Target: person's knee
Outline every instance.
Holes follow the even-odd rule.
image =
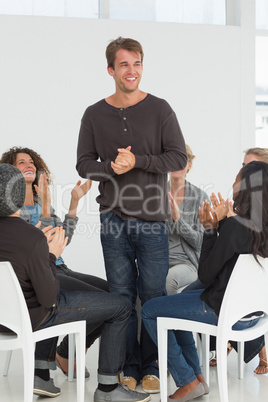
[[[133,307],[132,301],[127,298],[127,297],[120,295],[113,295],[114,299],[117,299],[113,301],[116,305],[117,303],[117,309],[119,313],[119,315],[124,317],[126,318],[130,317]]]
[[[144,304],[141,309],[141,316],[143,320],[146,319],[154,318],[153,316],[152,318],[153,312],[153,308],[155,300],[153,299],[151,299],[144,303]]]
[[[168,295],[173,295],[177,293],[178,288],[178,284],[174,277],[172,275],[168,275],[166,281],[166,290]]]

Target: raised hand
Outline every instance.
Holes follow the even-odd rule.
[[[215,194],[216,193],[212,193],[211,197],[210,197],[213,209],[215,212],[219,221],[225,218],[227,215],[229,208],[229,200],[224,200],[219,191],[218,196],[218,200]]]
[[[50,217],[50,212],[51,198],[49,188],[48,186],[46,173],[42,173],[39,178],[38,186],[34,185],[36,192],[42,203],[42,207],[41,214],[42,217]]]
[[[68,215],[75,218],[79,201],[82,197],[86,195],[90,189],[92,185],[92,180],[88,180],[84,183],[81,186],[81,180],[79,180],[74,187],[71,192],[71,198],[70,205],[68,213]]]
[[[171,207],[171,213],[173,221],[177,221],[180,220],[180,214],[179,207],[176,201],[176,200],[170,192],[168,192],[169,199],[169,203]]]
[[[230,200],[229,207],[229,208],[227,216],[228,218],[232,216],[235,216],[236,214],[233,209],[233,204]]]
[[[205,229],[210,229],[217,228],[218,226],[218,220],[217,216],[215,212],[211,207],[208,201],[204,201],[201,207],[199,207],[199,218],[201,223]]]
[[[87,193],[90,189],[92,185],[92,180],[88,180],[84,183],[81,186],[81,180],[79,180],[74,187],[71,192],[71,196],[75,202],[76,201],[79,202],[79,201],[83,196],[87,194]]]

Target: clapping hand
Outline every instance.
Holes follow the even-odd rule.
[[[233,209],[233,204],[230,200],[229,206],[229,210],[227,216],[228,218],[232,216],[235,216],[236,214]]]
[[[212,193],[211,197],[210,197],[213,209],[217,216],[218,221],[222,220],[223,219],[227,216],[229,208],[229,200],[224,200],[219,191],[218,196],[218,200],[215,194],[216,193]]]
[[[41,216],[46,217],[50,216],[50,212],[51,198],[49,188],[48,186],[46,173],[42,173],[39,178],[38,186],[34,185],[35,190],[42,203],[42,207]]]
[[[211,207],[208,201],[204,201],[201,207],[199,207],[199,218],[201,223],[205,229],[211,229],[215,228],[215,230],[218,226],[218,219],[216,213]]]
[[[70,205],[68,213],[68,215],[74,218],[76,217],[77,210],[78,204],[80,199],[87,194],[90,189],[92,185],[92,180],[88,180],[84,183],[81,186],[81,180],[79,180],[74,187],[71,192],[71,198]]]
[[[50,225],[42,229],[42,231],[45,235],[47,237],[47,241],[49,244],[50,238],[53,234],[53,229],[54,229],[52,225]],[[37,225],[35,225],[36,228],[40,228],[41,224],[41,221],[39,221]]]
[[[180,220],[180,214],[179,207],[176,201],[176,200],[170,192],[168,192],[169,199],[169,203],[171,207],[171,213],[173,221],[175,222],[179,220]]]
[[[50,253],[54,254],[56,258],[59,258],[67,244],[68,240],[68,237],[65,237],[65,230],[64,230],[61,225],[60,227],[51,228],[47,227],[48,228],[43,229],[43,231],[47,238],[48,245]],[[46,229],[47,229],[45,232],[44,231]]]
[[[71,196],[73,199],[73,200],[78,202],[83,196],[87,194],[87,193],[90,189],[92,185],[92,180],[88,180],[84,183],[81,186],[81,180],[79,180],[74,187],[71,192]]]
[[[127,172],[133,169],[135,165],[136,161],[135,155],[131,152],[131,146],[126,147],[128,148],[122,148],[118,149],[118,154],[115,160],[115,162],[111,162],[111,166],[115,173],[119,175]]]

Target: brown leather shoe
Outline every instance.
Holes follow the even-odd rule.
[[[142,384],[141,385],[143,390],[147,393],[152,393],[152,394],[161,392],[160,391],[160,382],[157,376],[153,375],[145,375],[142,380]]]
[[[126,377],[123,377],[122,382],[124,384],[127,386],[128,386],[129,389],[133,391],[136,389],[137,383],[136,379],[132,377],[128,376],[124,376]]]

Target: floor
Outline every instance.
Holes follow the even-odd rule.
[[[258,359],[256,358],[245,366],[244,380],[237,379],[237,367],[236,352],[232,351],[228,358],[228,374],[229,402],[259,402],[267,400],[268,392],[268,374],[262,375],[257,375],[252,372],[258,364]],[[12,358],[8,377],[0,376],[0,401],[5,402],[23,402],[23,385],[22,362],[22,356],[21,351],[14,351]],[[97,365],[98,343],[89,349],[86,358],[86,364],[90,372],[90,379],[86,380],[85,391],[85,402],[92,402],[94,393],[97,383],[97,378],[96,369]],[[76,402],[76,382],[68,382],[66,378],[59,369],[51,374],[55,380],[55,384],[61,388],[62,394],[53,400],[60,402]],[[195,399],[196,402],[220,402],[217,384],[217,369],[211,366],[210,371],[210,394],[199,398]],[[0,352],[0,372],[2,374],[5,360],[5,352]],[[168,380],[169,393],[174,392],[176,388],[171,376]],[[160,402],[160,394],[153,394],[151,400],[153,402]],[[47,401],[52,398],[42,398],[34,396],[32,401]],[[139,385],[136,390],[141,390]]]

